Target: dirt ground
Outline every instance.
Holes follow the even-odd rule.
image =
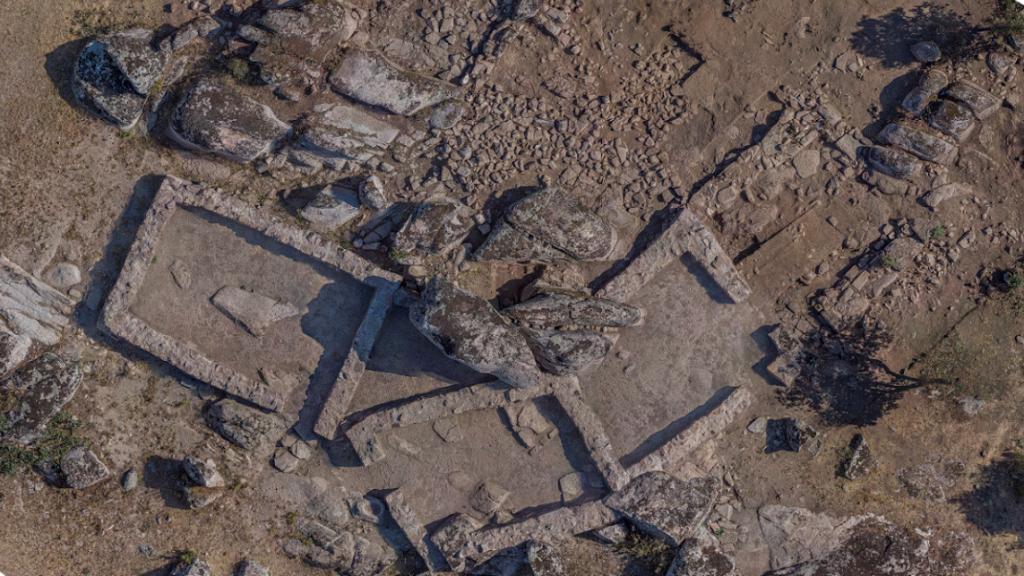
[[[283,475],[233,449],[204,424],[201,411],[217,392],[137,350],[127,350],[96,330],[96,316],[153,193],[157,175],[170,174],[219,185],[230,194],[275,211],[277,193],[305,182],[264,177],[255,170],[174,149],[136,130],[125,134],[74,107],[68,83],[76,51],[98,18],[117,26],[180,25],[189,15],[183,4],[144,0],[3,0],[0,4],[0,253],[37,275],[61,260],[76,263],[86,276],[77,291],[76,325],[63,346],[79,350],[88,367],[86,382],[66,411],[83,422],[80,432],[118,476],[133,466],[142,473],[142,487],[125,493],[115,479],[84,492],[49,488],[32,472],[0,477],[0,571],[7,576],[162,574],[179,551],[196,550],[222,575],[244,557],[257,559],[275,574],[324,574],[280,553],[281,541],[293,533],[289,517],[307,495],[340,485],[358,491],[406,486],[429,524],[466,507],[467,488],[492,475],[515,487],[515,508],[545,507],[558,502],[558,478],[585,468],[570,432],[531,458],[507,431],[498,410],[458,416],[464,430],[502,429],[453,451],[424,425],[397,431],[396,447],[419,443],[417,456],[362,469],[345,462],[353,456],[320,449],[299,475]],[[895,313],[900,331],[890,364],[915,379],[913,387],[872,423],[828,422],[809,406],[788,404],[763,364],[774,353],[765,335],[784,307],[833,281],[830,275],[802,284],[796,280],[834,251],[833,261],[849,262],[879,235],[880,226],[924,211],[911,196],[884,196],[851,185],[801,222],[796,213],[780,216],[778,235],[729,250],[755,291],[749,303],[727,305],[701,271],[683,263],[663,273],[636,299],[651,315],[646,326],[625,332],[607,361],[582,384],[609,432],[616,456],[628,462],[725,386],[747,386],[756,401],[708,451],[710,461],[735,474],[735,490],[744,507],[735,523],[755,523],[752,512],[765,503],[799,506],[840,516],[874,511],[904,526],[967,530],[983,550],[977,576],[1020,574],[1024,568],[1024,505],[1005,490],[1005,452],[1021,440],[1024,314],[1017,293],[982,293],[984,274],[1014,265],[1024,250],[964,251],[965,257],[930,301]],[[582,51],[571,59],[536,29],[515,42],[477,96],[535,98],[570,116],[588,103],[553,97],[549,85],[566,78],[580,94],[612,94],[640,116],[660,114],[668,88],[632,62],[669,46],[685,79],[679,92],[686,115],[656,142],[639,128],[600,126],[589,137],[614,136],[631,157],[654,150],[662,163],[635,169],[665,172],[672,186],[635,192],[596,180],[573,189],[584,204],[613,219],[624,237],[632,241],[665,206],[687,199],[762,132],[782,107],[774,91],[812,87],[828,94],[846,122],[872,136],[913,81],[915,65],[905,49],[920,1],[752,0],[730,20],[720,0],[598,1],[573,10],[571,25]],[[978,200],[945,207],[931,217],[961,223],[991,211],[1008,227],[1024,227],[1019,110],[1003,107],[974,140],[956,168],[956,180],[971,182]],[[360,411],[412,395],[476,384],[486,378],[443,357],[409,327],[402,308],[390,315],[353,405]],[[216,504],[195,512],[176,506],[161,467],[190,453],[221,454],[238,483]],[[416,13],[443,5],[465,15],[488,10],[487,2],[402,0],[354,3],[377,10],[370,34],[418,40],[422,24]],[[744,430],[758,416],[800,417],[825,433],[821,453],[763,453],[764,438]],[[504,191],[557,176],[574,161],[523,151],[522,165],[463,191],[479,205]],[[183,320],[168,308],[165,277],[149,287],[149,309],[137,312],[203,335],[212,347],[234,345],[201,314]],[[574,575],[652,574],[633,559],[590,542],[575,550]],[[909,495],[900,473],[912,465],[962,463],[940,499]],[[290,338],[304,331],[295,317],[268,361],[313,373],[323,342]],[[871,473],[853,482],[838,477],[837,469],[855,432],[865,434],[878,465]],[[757,576],[767,570],[764,543],[740,538],[735,551],[743,576]],[[972,23],[985,23],[994,3],[981,0],[950,0],[942,6]],[[361,307],[363,298],[340,289],[321,304],[348,310]],[[308,284],[296,298],[308,304],[328,279],[296,269]],[[835,59],[853,50],[865,64],[857,74],[834,71]],[[181,258],[197,248],[185,242],[167,247],[169,259]],[[479,282],[494,296],[504,283],[498,273]],[[979,413],[966,415],[960,402],[967,397],[984,401]],[[236,272],[217,264],[217,285]],[[203,254],[198,266],[216,264],[217,254]],[[948,224],[958,234],[978,224]],[[861,239],[855,250],[843,242],[852,235]],[[245,250],[223,240],[224,251]],[[679,32],[682,48],[665,31]],[[256,374],[255,362],[238,368]]]

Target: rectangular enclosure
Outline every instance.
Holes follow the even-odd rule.
[[[380,325],[377,317],[387,311],[399,278],[309,232],[282,224],[246,205],[224,197],[211,189],[168,177],[158,191],[104,310],[104,322],[109,331],[216,388],[262,406],[297,416],[302,411],[318,414],[321,402],[352,395],[359,378],[338,378],[345,369],[364,363]]]

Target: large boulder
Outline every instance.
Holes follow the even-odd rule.
[[[680,480],[664,472],[655,471],[641,475],[633,480],[622,490],[605,499],[605,504],[625,517],[636,528],[673,546],[678,546],[694,535],[704,523],[717,501],[720,490],[720,481],[712,476],[700,477],[687,481]]]
[[[917,85],[906,95],[902,101],[901,105],[903,109],[916,116],[918,116],[925,112],[929,105],[948,83],[948,78],[946,74],[939,69],[933,68],[922,73]]]
[[[617,238],[614,228],[598,216],[584,209],[571,195],[553,187],[548,187],[533,193],[511,205],[485,242],[478,249],[473,256],[475,260],[521,261],[588,260],[602,260],[608,258],[615,248]]]
[[[6,442],[28,445],[42,437],[49,422],[76,393],[82,381],[82,371],[78,361],[50,353],[46,353],[15,372],[0,382],[0,443]]]
[[[145,29],[133,29],[123,32],[102,36],[87,43],[79,54],[75,64],[72,86],[76,98],[99,115],[123,129],[130,129],[141,116],[148,95],[160,78],[166,63],[166,55],[152,46],[153,33]]]
[[[238,162],[248,162],[266,155],[290,132],[290,126],[277,118],[270,108],[241,93],[224,78],[205,77],[196,82],[183,96],[172,114],[170,133],[171,138],[186,148],[214,154]]]
[[[240,37],[255,43],[256,47],[248,57],[254,65],[257,78],[270,85],[304,88],[321,78],[323,62],[342,44],[348,41],[355,33],[360,19],[357,9],[339,0],[321,0],[267,11],[256,21],[257,26],[242,26]]]
[[[345,52],[329,79],[332,88],[340,94],[369,105],[379,107],[392,113],[407,116],[414,115],[419,111],[455,97],[458,91],[450,84],[402,70],[377,53],[352,47]]]
[[[639,326],[644,320],[644,310],[612,300],[592,297],[582,293],[551,290],[547,293],[538,295],[525,302],[517,304],[503,310],[504,314],[521,323],[540,328],[553,328],[567,326],[586,326],[620,328]]]
[[[424,290],[419,301],[410,309],[410,319],[420,332],[448,356],[481,372],[494,375],[509,385],[520,388],[532,387],[539,383],[540,375],[528,343],[522,332],[484,300],[455,286],[452,282],[441,277],[435,277]]]
[[[363,109],[346,103],[317,106],[313,112],[304,118],[297,130],[297,146],[303,151],[313,155],[323,164],[334,165],[351,160],[361,162],[366,162],[379,157],[391,144],[399,134],[398,128]]]

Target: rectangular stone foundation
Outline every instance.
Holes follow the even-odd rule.
[[[310,232],[295,228],[206,186],[167,177],[159,189],[104,308],[102,319],[105,330],[212,386],[267,409],[297,412],[306,392],[303,380],[336,380],[326,396],[319,429],[334,430],[344,413],[401,278]],[[286,312],[255,328],[224,312],[212,299],[225,288],[277,303]]]

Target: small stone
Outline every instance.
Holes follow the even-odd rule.
[[[289,450],[294,456],[300,460],[308,460],[312,455],[312,449],[307,442],[300,440],[290,446]]]
[[[44,279],[50,285],[61,290],[65,290],[80,283],[81,281],[81,273],[79,268],[73,264],[66,262],[62,262],[50,268],[45,274]]]
[[[347,187],[336,185],[330,185],[320,189],[309,202],[299,211],[299,215],[305,220],[325,231],[334,232],[360,215],[360,195],[355,191]]]
[[[138,485],[139,478],[136,470],[133,468],[125,472],[122,478],[121,484],[124,491],[127,492],[133,491]]]
[[[193,456],[187,456],[182,463],[185,472],[189,479],[196,485],[209,488],[217,488],[224,487],[226,484],[224,479],[217,469],[216,464],[212,459],[201,460]]]
[[[942,57],[941,49],[935,42],[929,41],[922,41],[912,45],[910,49],[913,56],[918,62],[925,63],[934,63],[939,61]]]
[[[583,494],[583,477],[579,472],[574,472],[563,476],[559,480],[559,486],[563,503],[568,503],[576,499]]]
[[[110,474],[108,468],[93,452],[82,447],[72,448],[61,460],[60,469],[67,486],[73,489],[84,489],[92,486],[108,478]]]
[[[298,467],[300,460],[289,451],[287,449],[281,448],[275,452],[272,462],[273,466],[278,470],[285,473],[293,473]]]
[[[766,453],[771,453],[779,451],[786,451],[799,452],[805,449],[813,455],[817,455],[822,443],[822,439],[816,430],[802,421],[792,418],[772,419],[767,422],[766,429]]]
[[[430,128],[437,130],[446,130],[452,128],[457,124],[464,114],[464,108],[462,104],[458,102],[451,101],[440,104],[432,111],[428,121]]]
[[[862,434],[856,434],[851,442],[849,450],[849,455],[841,465],[841,472],[842,476],[849,480],[855,480],[869,471],[874,465],[874,461],[867,443]]]
[[[182,501],[189,509],[196,510],[209,506],[223,495],[224,489],[211,487],[182,485],[178,488]]]
[[[196,559],[188,563],[180,562],[175,566],[170,575],[171,576],[211,576],[211,570],[208,564],[204,561],[200,559]]]
[[[762,434],[765,432],[768,422],[768,418],[763,416],[762,416],[755,419],[749,423],[746,429],[748,433],[757,434]]]
[[[375,175],[371,175],[364,180],[360,185],[359,192],[359,199],[361,203],[370,209],[376,211],[380,211],[386,209],[390,204],[384,190],[383,183],[379,177]]]
[[[814,149],[804,149],[797,153],[792,160],[798,176],[802,179],[810,178],[817,174],[821,163],[821,159],[820,150]]]

